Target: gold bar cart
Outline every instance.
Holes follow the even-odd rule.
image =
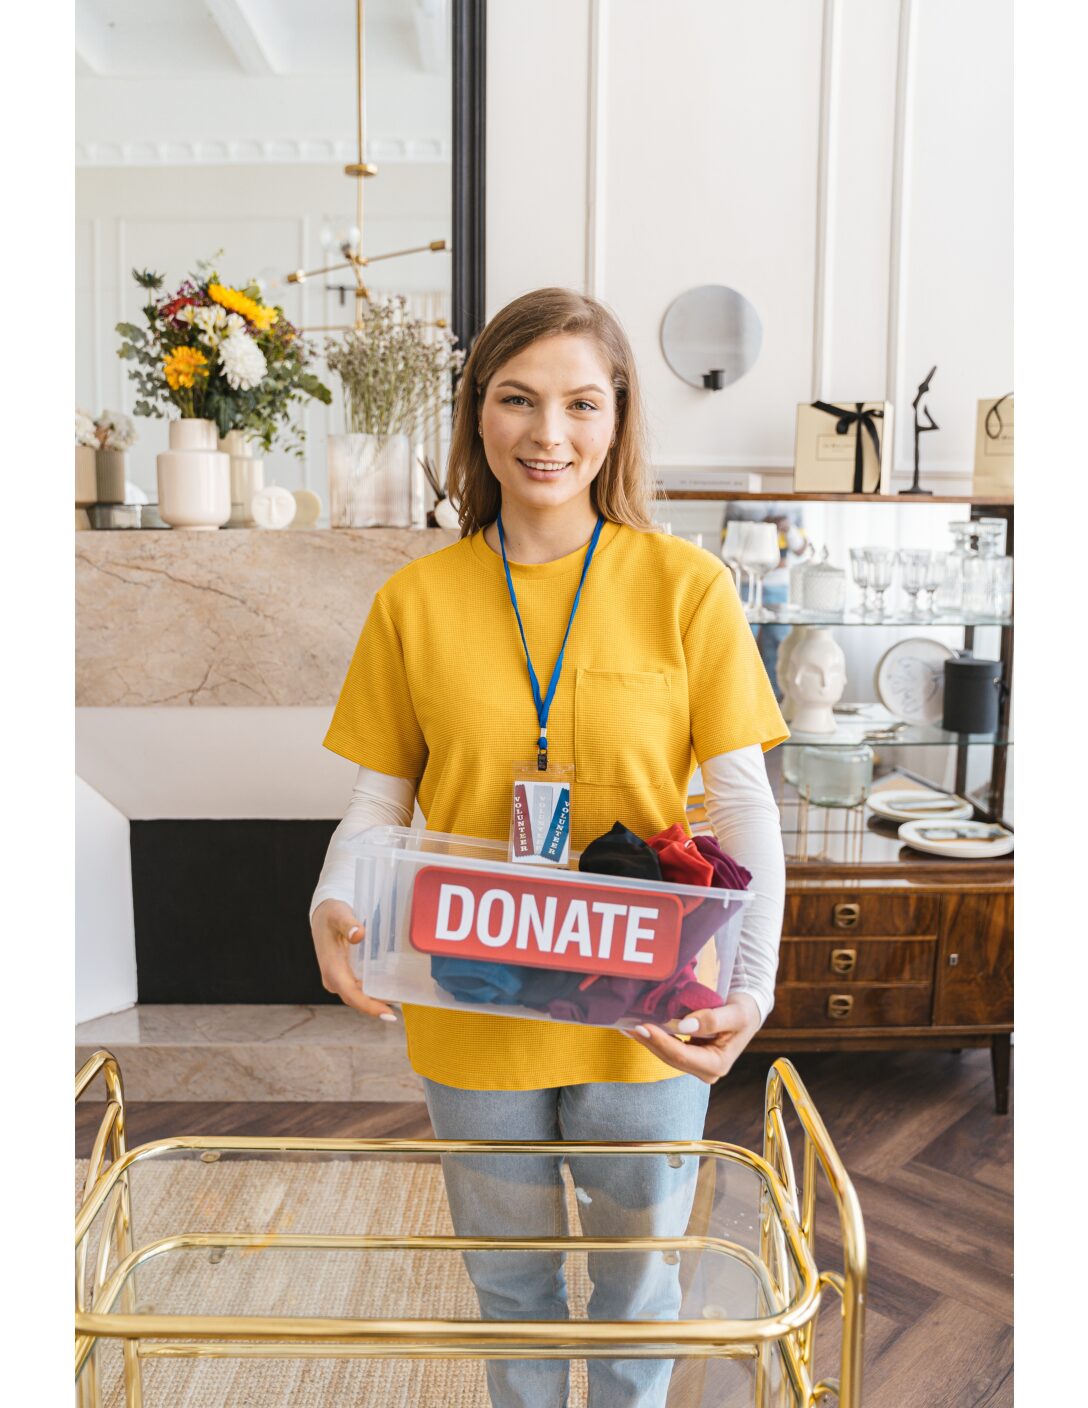
[[[107,1097],[76,1217],[75,1371],[78,1408],[100,1408],[106,1400],[98,1350],[120,1346],[125,1408],[142,1408],[142,1364],[163,1359],[513,1359],[725,1361],[743,1376],[728,1402],[766,1408],[860,1407],[866,1274],[865,1232],[857,1196],[826,1130],[792,1063],[778,1059],[767,1074],[762,1155],[721,1141],[610,1143],[195,1137],[161,1140],[127,1149],[123,1084],[117,1060],[98,1050],[76,1076],[76,1100],[101,1076]],[[477,1169],[526,1171],[542,1156],[602,1169],[624,1167],[593,1160],[664,1160],[671,1169],[685,1169],[681,1223],[649,1235],[492,1237],[425,1234],[222,1229],[216,1168],[253,1180],[251,1170],[293,1167],[303,1189],[314,1189],[322,1169],[348,1165],[350,1179],[379,1168],[402,1184],[461,1158]],[[684,1299],[677,1318],[656,1320],[427,1318],[437,1268],[479,1253],[561,1254],[573,1266],[579,1257],[619,1257],[625,1266],[672,1266]],[[368,1317],[295,1312],[323,1299],[327,1260],[392,1252],[398,1267],[425,1266],[425,1273],[400,1275],[400,1300]],[[206,1264],[233,1258],[232,1302],[263,1313],[206,1313],[208,1301],[193,1303],[192,1257]],[[140,1171],[151,1169],[193,1202],[161,1216],[188,1218],[187,1226],[140,1224]],[[815,1258],[818,1170],[838,1212],[842,1270],[818,1270]],[[830,1290],[838,1307],[838,1374],[816,1378],[816,1326],[822,1298]],[[289,1263],[309,1269],[304,1288],[277,1298],[263,1269]],[[277,1227],[305,1219],[306,1193],[275,1200]],[[796,1118],[802,1137],[800,1172],[795,1168],[786,1126]],[[159,1276],[150,1304],[138,1289],[141,1277]],[[164,1291],[168,1267],[185,1268]]]

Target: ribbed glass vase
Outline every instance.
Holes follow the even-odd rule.
[[[370,434],[349,434],[328,437],[330,526],[334,528],[399,527],[423,527],[425,522],[422,472],[414,462],[410,437],[404,433],[382,436]]]

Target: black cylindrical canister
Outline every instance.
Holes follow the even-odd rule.
[[[943,724],[945,730],[961,733],[992,733],[997,729],[1000,697],[1002,688],[1003,663],[999,660],[976,659],[968,656],[945,661],[944,669]]]

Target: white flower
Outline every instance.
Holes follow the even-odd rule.
[[[221,330],[227,321],[225,310],[217,306],[207,306],[193,310],[187,309],[182,311],[192,311],[192,321],[200,331],[202,340],[205,344],[213,348],[217,347],[221,339]]]
[[[103,449],[122,451],[129,449],[136,441],[135,427],[132,419],[122,413],[105,409],[95,421],[95,425],[98,432],[98,441]]]
[[[228,313],[221,307],[217,307],[216,311],[220,316],[221,320],[218,326],[226,325],[227,335],[240,331],[244,331],[246,327],[246,321],[240,314],[233,312]]]
[[[268,369],[264,353],[248,335],[240,331],[232,331],[221,341],[218,351],[229,384],[236,389],[251,389],[260,383]]]
[[[189,324],[193,323],[197,309],[192,305],[185,305],[175,316],[177,321],[181,321]]]
[[[76,445],[88,446],[97,449],[99,444],[95,431],[95,423],[89,412],[77,407],[75,411],[75,441]]]

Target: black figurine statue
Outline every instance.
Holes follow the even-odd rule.
[[[927,406],[921,408],[929,424],[919,424],[919,413],[921,400],[928,390],[938,367],[934,366],[920,385],[913,403],[914,419],[914,472],[912,484],[908,489],[899,490],[900,494],[917,496],[932,495],[932,490],[919,488],[920,462],[920,435],[926,431],[938,429],[938,425],[933,419]]]

